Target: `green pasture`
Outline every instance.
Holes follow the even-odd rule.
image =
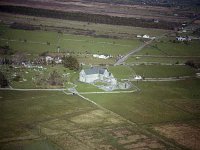
[[[31,133],[27,131],[35,128],[36,130],[37,125],[41,122],[46,121],[50,119],[55,119],[66,114],[70,115],[70,112],[74,112],[82,110],[87,111],[93,109],[92,105],[86,101],[81,100],[81,98],[77,96],[73,96],[64,94],[63,92],[39,91],[0,91],[0,118],[1,122],[0,127],[0,139],[7,138],[22,136],[29,136]]]
[[[30,150],[36,150],[34,149],[41,150],[61,150],[57,145],[53,143],[46,139],[47,140],[42,140],[39,139],[35,140],[23,140],[23,142],[21,141],[19,141],[11,143],[7,143],[1,146],[0,147],[3,150],[11,150],[15,149]]]
[[[10,39],[21,41],[25,40],[25,39],[30,42],[38,42],[43,43],[50,42],[50,44],[56,44],[57,42],[57,41],[59,34],[56,32],[47,31],[49,32],[41,31],[34,30],[36,31],[22,30],[8,28],[4,28],[4,31],[0,31],[0,33],[3,33],[3,35],[1,35],[1,38],[9,39],[12,40]]]
[[[140,124],[158,123],[162,123],[172,121],[180,121],[194,119],[199,117],[200,110],[196,106],[200,104],[200,79],[196,80],[190,80],[174,82],[140,82],[138,83],[134,82],[141,90],[141,92],[135,93],[106,94],[92,95],[85,95],[85,96],[104,107],[116,113],[133,122]],[[189,109],[196,112],[196,115],[195,115],[187,110]],[[189,108],[185,108],[185,102],[187,102]]]
[[[171,77],[188,76],[195,76],[196,70],[190,67],[186,66],[181,66],[173,65],[169,66],[165,65],[145,65],[129,66],[125,66],[119,65],[121,66],[111,66],[108,68],[110,72],[114,75],[115,78],[120,79],[127,79],[137,74],[147,78],[164,78]]]
[[[158,29],[153,29],[137,27],[112,25],[105,24],[91,23],[78,21],[66,20],[51,18],[40,17],[36,17],[24,15],[1,13],[1,16],[2,20],[10,21],[20,22],[35,25],[42,25],[42,28],[45,28],[45,26],[52,26],[64,28],[63,29],[64,32],[70,32],[68,31],[70,28],[72,33],[73,31],[73,29],[80,31],[80,34],[82,30],[85,31],[90,31],[95,32],[96,35],[103,35],[118,36],[126,38],[126,37],[130,38],[131,37],[136,37],[137,34],[142,35],[147,34],[151,36],[159,36],[167,32],[169,32],[168,30]]]
[[[88,26],[88,29],[92,29],[96,30],[97,33],[102,34],[102,33],[106,34],[110,34],[114,33],[114,35],[124,35],[125,38],[127,34],[128,35],[133,35],[131,36],[136,37],[136,35],[143,35],[147,34],[151,36],[160,36],[170,31],[162,29],[153,29],[138,27],[124,26],[110,25],[102,24],[98,24],[90,23],[92,24]]]
[[[200,47],[199,40],[193,40],[188,42],[188,44],[186,44],[183,42],[178,42],[174,43],[169,41],[169,39],[165,39],[165,40],[157,42],[155,42],[150,45],[146,47],[141,51],[135,54],[140,55],[157,55],[174,56],[199,56],[200,54]],[[175,41],[175,36],[174,39]]]
[[[130,64],[139,63],[161,63],[176,64],[183,64],[187,62],[188,60],[192,60],[196,61],[200,60],[200,56],[199,58],[197,57],[151,57],[145,56],[147,57],[143,56],[132,56],[128,58],[126,62],[126,63]]]
[[[8,45],[12,50],[13,48],[14,52],[22,52],[33,55],[37,55],[47,51],[52,52],[57,52],[57,47],[54,45],[50,45],[39,43],[30,43],[29,41],[25,42],[21,41],[13,41],[1,40],[0,43],[1,47],[2,46]]]
[[[153,47],[150,45],[149,45],[145,47],[140,51],[135,54],[138,55],[157,55],[166,56],[166,52],[165,54],[164,52],[157,49],[158,48]]]
[[[138,75],[145,76],[143,77],[150,78],[164,78],[171,77],[188,76],[195,76],[196,70],[192,68],[187,66],[171,66],[155,65],[140,65],[138,66],[133,66],[132,68],[135,72]]]
[[[200,55],[200,47],[199,40],[194,40],[190,42],[189,43],[188,45],[183,43],[184,42],[179,43],[165,42],[159,44],[158,47],[160,49],[164,52],[168,54],[169,55],[173,55],[190,56],[195,56]]]
[[[126,53],[136,47],[138,46],[142,43],[138,40],[128,40],[112,39],[106,38],[108,39],[102,38],[96,38],[87,36],[64,34],[61,39],[60,42],[61,51],[73,52],[80,53],[102,54],[110,54],[115,55],[122,54]]]
[[[123,66],[122,65],[118,66],[111,66],[108,68],[111,73],[112,73],[115,78],[120,79],[126,79],[134,75],[135,75],[134,71],[131,67],[127,66]]]
[[[41,53],[46,51],[53,52],[57,52],[57,48],[60,47],[60,52],[64,52],[82,54],[90,53],[93,54],[110,54],[115,56],[119,54],[124,54],[128,52],[136,47],[138,47],[141,43],[139,40],[135,39],[130,40],[126,39],[118,39],[102,38],[98,38],[87,36],[80,35],[64,34],[59,33],[55,32],[45,31],[32,31],[13,29],[0,25],[0,45],[2,46],[7,45],[9,46],[16,51],[27,52],[25,53],[34,54],[41,54]]]
[[[93,85],[87,83],[77,82],[76,85],[77,85],[76,90],[79,92],[101,92],[104,91],[98,88]]]

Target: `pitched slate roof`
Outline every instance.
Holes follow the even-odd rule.
[[[86,75],[97,74],[104,74],[104,73],[106,69],[97,67],[93,67],[89,69],[85,69],[84,71]]]

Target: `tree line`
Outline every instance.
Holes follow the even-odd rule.
[[[41,28],[39,26],[27,24],[25,23],[19,23],[15,22],[9,26],[14,29],[30,30],[40,30]]]
[[[88,22],[99,23],[107,24],[120,25],[133,26],[151,28],[169,29],[173,29],[176,27],[181,25],[181,23],[173,22],[158,21],[160,22],[158,23],[154,23],[152,19],[145,19],[129,18],[116,16],[112,16],[99,14],[90,14],[79,12],[64,12],[56,10],[50,10],[38,8],[33,8],[21,6],[15,6],[5,5],[1,5],[0,7],[0,11],[3,12],[5,12],[17,14],[21,14],[34,16],[43,17],[54,18],[70,20],[75,20]]]

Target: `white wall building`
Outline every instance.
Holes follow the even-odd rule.
[[[108,55],[103,55],[93,54],[93,57],[97,58],[106,59],[110,58],[110,56]]]
[[[81,82],[92,83],[99,80],[102,81],[107,81],[112,83],[110,84],[117,84],[117,80],[113,77],[112,73],[108,72],[108,70],[103,68],[95,67],[91,67],[93,68],[81,70],[80,74],[79,75],[79,79]]]
[[[139,38],[143,37],[140,35],[135,36],[138,38]]]
[[[148,39],[151,37],[148,35],[143,35],[143,38]]]

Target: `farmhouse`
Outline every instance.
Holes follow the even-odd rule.
[[[143,38],[148,39],[151,37],[148,35],[143,35]]]
[[[116,79],[113,77],[112,73],[110,73],[107,69],[98,67],[90,67],[92,68],[88,69],[81,70],[80,74],[79,79],[81,82],[92,83],[96,81],[99,81],[108,82],[114,85],[118,84],[117,83]]]
[[[142,77],[139,75],[137,75],[133,78],[136,80],[142,80]]]
[[[111,57],[108,55],[103,55],[93,54],[93,57],[103,59],[107,59]]]

